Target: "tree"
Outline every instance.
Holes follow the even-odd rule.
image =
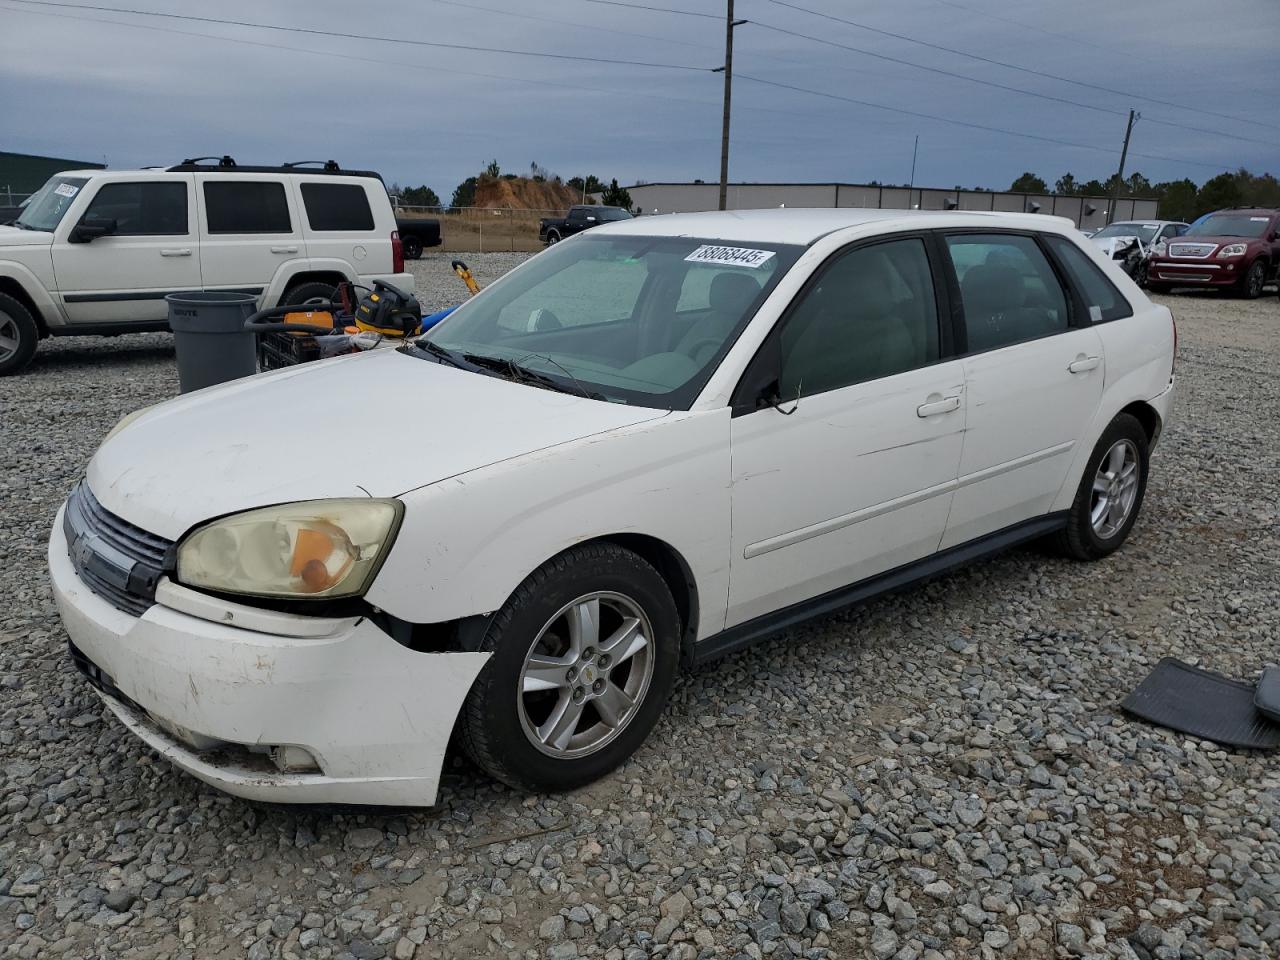
[[[616,178],[610,181],[610,186],[603,191],[601,201],[603,205],[620,207],[629,210],[632,206],[632,200],[628,190],[620,187]]]
[[[413,206],[436,207],[441,206],[440,198],[432,188],[425,186],[398,188],[393,184],[392,191],[398,193],[402,204]]]
[[[1067,172],[1062,175],[1055,183],[1054,188],[1055,193],[1063,195],[1074,195],[1078,193],[1079,189],[1079,185],[1071,173]]]
[[[478,177],[472,176],[465,180],[455,188],[451,200],[450,207],[454,210],[463,207],[469,207],[474,206],[478,181]]]
[[[501,170],[498,162],[495,158],[488,163],[484,169],[484,175],[494,179],[497,179],[501,174]]]
[[[1025,172],[1014,180],[1010,188],[1010,192],[1027,193],[1046,193],[1048,188],[1046,182],[1038,176],[1030,172]]]
[[[1080,185],[1078,192],[1080,195],[1098,197],[1106,195],[1106,188],[1100,181],[1095,178],[1088,181]]]
[[[1244,205],[1244,193],[1236,173],[1223,173],[1205,182],[1198,192],[1196,207],[1197,215],[1220,209]]]
[[[1196,215],[1198,188],[1190,178],[1176,181],[1164,182],[1154,185],[1152,189],[1158,199],[1160,213],[1163,218],[1190,222]]]
[[[604,191],[605,185],[594,175],[588,175],[585,180],[580,176],[575,176],[566,181],[567,186],[581,194],[600,193]]]

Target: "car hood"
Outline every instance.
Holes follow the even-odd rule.
[[[25,246],[51,246],[53,239],[53,234],[49,232],[29,230],[7,225],[0,225],[0,247]]]
[[[100,446],[89,465],[86,477],[95,496],[109,511],[150,532],[174,540],[199,523],[233,512],[282,502],[337,497],[389,497],[513,457],[665,416],[666,411],[591,400],[453,368],[392,350],[377,350],[364,354],[311,363],[198,391],[149,408]]]

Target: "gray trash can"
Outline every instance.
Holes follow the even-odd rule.
[[[169,325],[174,334],[181,392],[185,393],[257,373],[256,336],[244,330],[244,321],[257,310],[255,296],[243,293],[195,291],[167,295]]]

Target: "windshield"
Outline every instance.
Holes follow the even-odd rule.
[[[87,178],[56,176],[50,179],[34,194],[30,197],[14,224],[28,229],[53,232],[81,189],[87,182]]]
[[[682,237],[583,235],[548,249],[463,305],[423,338],[460,356],[508,360],[548,378],[568,392],[597,394],[607,400],[668,409],[686,409],[763,300],[804,250],[801,246],[752,243],[735,244]]]
[[[604,207],[595,212],[599,221],[616,221],[632,219],[632,215],[626,209],[618,208]]]
[[[1112,224],[1093,234],[1093,238],[1135,236],[1146,242],[1153,240],[1160,228],[1160,224],[1152,223],[1124,222]]]
[[[1271,220],[1270,216],[1230,213],[1210,214],[1193,224],[1184,236],[1214,236],[1259,237],[1263,236]]]

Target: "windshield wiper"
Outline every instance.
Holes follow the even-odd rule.
[[[425,338],[420,338],[408,344],[409,349],[425,352],[442,361],[457,368],[473,372],[478,370],[479,366],[463,356],[450,349]]]
[[[576,389],[571,389],[554,378],[544,373],[532,369],[514,360],[469,353],[465,353],[464,359],[474,364],[499,372],[506,373],[513,381],[522,382],[563,393],[577,394],[589,399],[606,400],[604,395],[588,389],[567,370],[565,372],[575,385]]]

